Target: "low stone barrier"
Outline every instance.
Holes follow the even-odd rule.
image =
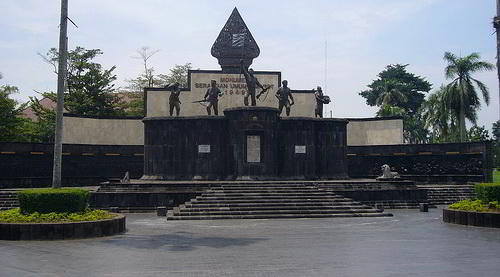
[[[115,218],[105,220],[81,222],[55,223],[0,223],[0,240],[51,240],[74,239],[98,237],[105,236],[109,236],[125,232],[126,229],[125,224],[125,216],[117,214]]]
[[[465,211],[459,210],[443,209],[443,221],[449,223],[474,226],[487,227],[491,227],[500,228],[500,213],[484,212]]]

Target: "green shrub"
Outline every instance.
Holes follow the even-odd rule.
[[[500,201],[500,184],[498,183],[482,183],[480,184],[476,184],[475,186],[476,198],[486,203],[494,201]]]
[[[72,222],[91,221],[102,220],[112,218],[116,216],[106,211],[100,210],[95,210],[87,209],[83,212],[77,213],[40,213],[36,212],[29,214],[25,214],[21,213],[19,208],[6,211],[0,211],[0,222],[7,223],[49,223]]]
[[[489,211],[496,211],[500,209],[500,205],[498,201],[488,202],[485,203],[480,200],[462,200],[460,201],[452,204],[448,206],[448,208],[457,210],[472,211],[482,212]]]
[[[20,205],[20,211],[24,214],[30,214],[35,212],[42,213],[49,213],[53,212],[60,213],[73,213],[82,212],[87,208],[89,195],[88,191],[81,189],[72,188],[54,189],[35,189],[25,190],[18,192],[18,196]]]

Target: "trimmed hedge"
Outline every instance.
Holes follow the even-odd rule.
[[[449,209],[466,211],[485,212],[498,212],[500,209],[500,205],[498,201],[488,202],[490,203],[484,203],[480,200],[462,200],[460,201],[452,204],[448,206]]]
[[[475,190],[477,199],[481,200],[481,201],[486,203],[496,201],[500,201],[500,183],[482,183],[480,184],[476,184],[475,186]]]
[[[52,223],[75,222],[95,221],[109,219],[117,216],[106,211],[102,210],[95,210],[87,209],[81,213],[39,213],[37,212],[29,214],[25,214],[21,213],[19,208],[4,211],[0,211],[0,223]]]
[[[88,206],[89,192],[83,189],[69,188],[59,188],[57,189],[48,188],[44,189],[35,189],[25,190],[18,192],[18,196],[19,200],[21,213],[26,214],[30,214],[35,212],[42,213],[49,213],[53,212],[60,213],[74,213],[83,212]]]

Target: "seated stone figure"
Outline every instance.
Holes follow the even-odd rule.
[[[377,180],[382,179],[396,179],[400,178],[400,176],[398,172],[395,172],[391,171],[391,169],[389,165],[385,164],[381,166],[382,174],[381,176],[377,177]]]

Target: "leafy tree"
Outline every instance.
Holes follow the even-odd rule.
[[[35,97],[30,97],[30,101],[29,104],[35,114],[38,118],[32,123],[31,132],[31,141],[36,142],[54,142],[55,130],[56,113],[54,109],[45,107],[41,104],[39,99]],[[42,96],[56,102],[57,97],[56,93],[52,92],[44,92]]]
[[[500,120],[499,120],[493,123],[493,137],[494,141],[498,144],[500,143]]]
[[[500,166],[500,120],[497,120],[499,121],[493,123],[493,130],[494,148],[495,167],[499,168]]]
[[[382,117],[399,116],[403,116],[406,114],[404,109],[400,107],[392,106],[388,104],[382,105],[378,112],[376,113],[377,117]]]
[[[82,47],[76,47],[76,49],[68,51],[68,68],[67,85],[68,91],[65,95],[65,108],[68,112],[80,115],[101,116],[123,115],[124,113],[120,105],[120,98],[114,93],[114,84],[111,84],[116,80],[116,76],[113,72],[116,67],[114,66],[109,69],[103,69],[101,64],[91,61],[95,58],[104,53],[99,49],[94,49],[88,50]],[[54,66],[54,72],[57,72],[58,52],[56,48],[51,48],[45,56],[41,55],[45,61]]]
[[[415,75],[406,71],[407,65],[396,64],[394,65],[388,65],[383,71],[378,74],[379,78],[368,85],[369,89],[359,93],[366,101],[367,105],[372,106],[381,106],[383,101],[377,101],[380,97],[384,98],[388,91],[392,91],[389,95],[397,95],[400,97],[391,97],[391,105],[403,108],[407,113],[412,114],[417,112],[424,100],[425,96],[422,92],[427,92],[431,90],[432,85],[423,78]],[[396,91],[399,93],[394,93]]]
[[[18,88],[14,86],[6,85],[2,85],[0,88],[0,141],[26,141],[27,139],[24,135],[23,129],[28,120],[20,117],[22,112],[26,106],[26,104],[21,104],[16,100],[11,98],[12,94],[18,93]]]
[[[379,106],[388,105],[392,105],[396,106],[400,103],[403,103],[407,101],[407,97],[401,92],[402,84],[395,80],[390,79],[386,79],[380,83],[381,87],[379,88],[380,94],[376,100],[376,104]]]
[[[187,63],[183,65],[176,65],[172,68],[168,74],[160,74],[159,77],[162,82],[163,85],[171,84],[177,82],[179,83],[181,87],[188,87],[188,71],[192,68],[192,64],[191,63]]]
[[[486,130],[484,126],[481,127],[476,125],[469,129],[467,136],[468,136],[468,140],[472,142],[479,141],[486,141],[491,139],[489,134],[488,130]]]
[[[471,74],[486,70],[494,70],[493,64],[484,61],[480,61],[480,55],[477,53],[473,53],[465,57],[458,57],[449,52],[445,52],[444,59],[448,64],[445,69],[445,74],[447,79],[452,79],[451,83],[447,85],[443,97],[443,99],[451,112],[453,112],[458,120],[459,133],[461,142],[465,141],[466,131],[465,119],[469,120],[475,125],[477,121],[477,112],[480,107],[480,101],[476,89],[476,85],[481,92],[484,100],[487,105],[489,104],[489,91],[485,84],[478,80],[473,78]]]

